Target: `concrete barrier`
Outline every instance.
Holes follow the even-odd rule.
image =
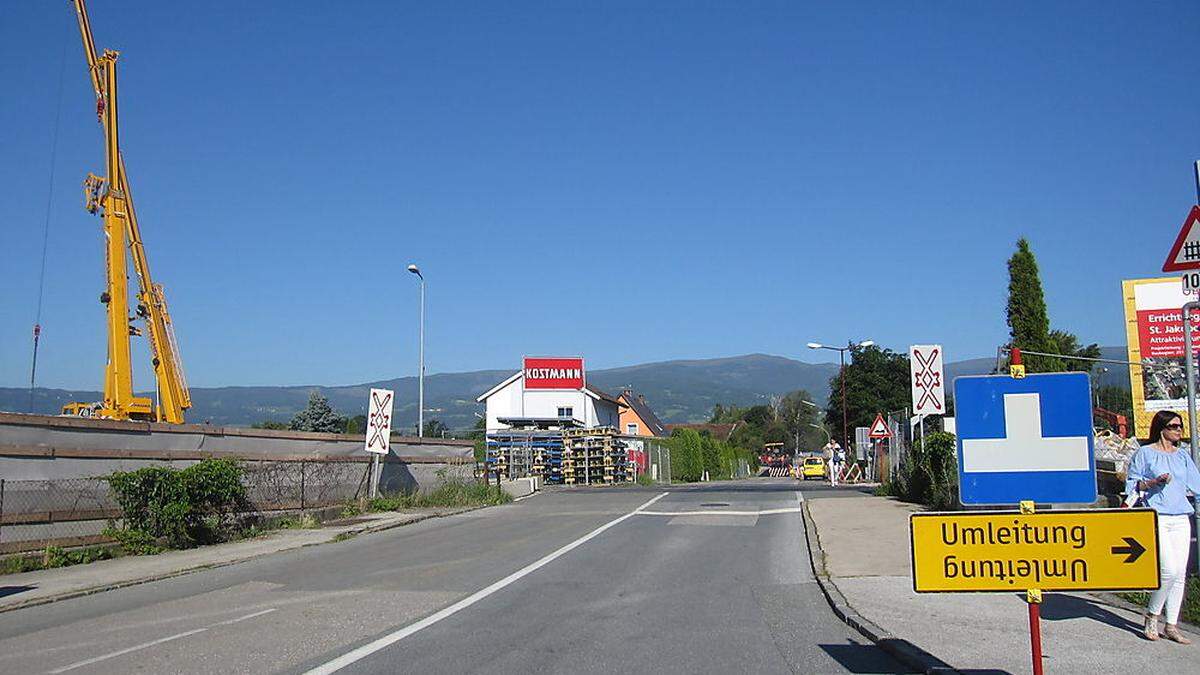
[[[543,480],[539,477],[531,476],[529,477],[516,479],[505,481],[501,481],[501,489],[514,498],[518,498],[527,496],[541,489]]]
[[[84,478],[149,466],[187,466],[206,457],[234,457],[252,461],[308,461],[369,463],[372,457],[364,451],[364,436],[196,425],[176,425],[6,413],[0,413],[0,477],[8,481]],[[392,436],[391,452],[386,457],[380,487],[389,491],[433,488],[439,470],[462,471],[474,463],[472,441]]]

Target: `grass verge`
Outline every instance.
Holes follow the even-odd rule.
[[[512,502],[512,496],[495,486],[459,477],[443,477],[435,489],[428,492],[401,493],[379,497],[368,501],[367,506],[369,511],[394,511],[417,508],[446,507],[468,507],[497,505]]]
[[[1184,600],[1181,612],[1181,620],[1193,625],[1200,625],[1200,578],[1190,577],[1186,582]],[[1146,592],[1120,592],[1115,595],[1135,604],[1145,607],[1149,600],[1150,594]]]
[[[84,564],[119,557],[126,554],[119,546],[97,546],[68,550],[55,546],[51,546],[38,553],[11,556],[0,562],[0,575],[12,574]]]

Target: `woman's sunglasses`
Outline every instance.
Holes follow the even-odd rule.
[[[1179,423],[1174,423],[1176,424],[1171,424],[1165,425],[1164,429],[1181,431],[1183,429],[1183,425]]]

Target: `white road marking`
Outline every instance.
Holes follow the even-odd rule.
[[[49,671],[51,675],[64,672],[126,654],[170,641],[207,631],[207,627],[184,632],[137,645],[89,659],[77,662],[61,668]]]
[[[785,508],[766,509],[758,511],[703,510],[699,511],[638,511],[635,515],[648,516],[684,516],[707,515],[752,516],[781,514],[786,513],[796,513],[801,511],[801,507],[783,507]]]
[[[214,627],[230,625],[276,611],[276,607],[264,610],[236,618],[215,623],[208,626],[187,631],[133,646],[81,661],[54,670],[48,671],[50,675],[54,675],[144,649],[161,644],[207,631]]]
[[[307,671],[306,675],[329,675],[426,628],[472,605],[519,580],[596,537],[607,530],[639,513],[670,493],[666,491],[646,502],[633,511],[611,521],[519,570],[457,602],[425,618],[355,649],[327,663]]]
[[[277,608],[269,608],[264,610],[233,619],[222,621],[214,624],[210,627],[222,626],[229,625],[260,616],[271,613],[277,610]]]

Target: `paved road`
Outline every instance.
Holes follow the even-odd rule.
[[[159,582],[0,615],[0,672],[126,673],[130,672],[301,673],[344,664],[344,673],[581,672],[635,672],[878,673],[905,672],[896,662],[833,617],[811,576],[794,480],[757,480],[698,487],[672,487],[670,491],[630,488],[548,492],[525,501]],[[837,495],[809,483],[813,496]]]

